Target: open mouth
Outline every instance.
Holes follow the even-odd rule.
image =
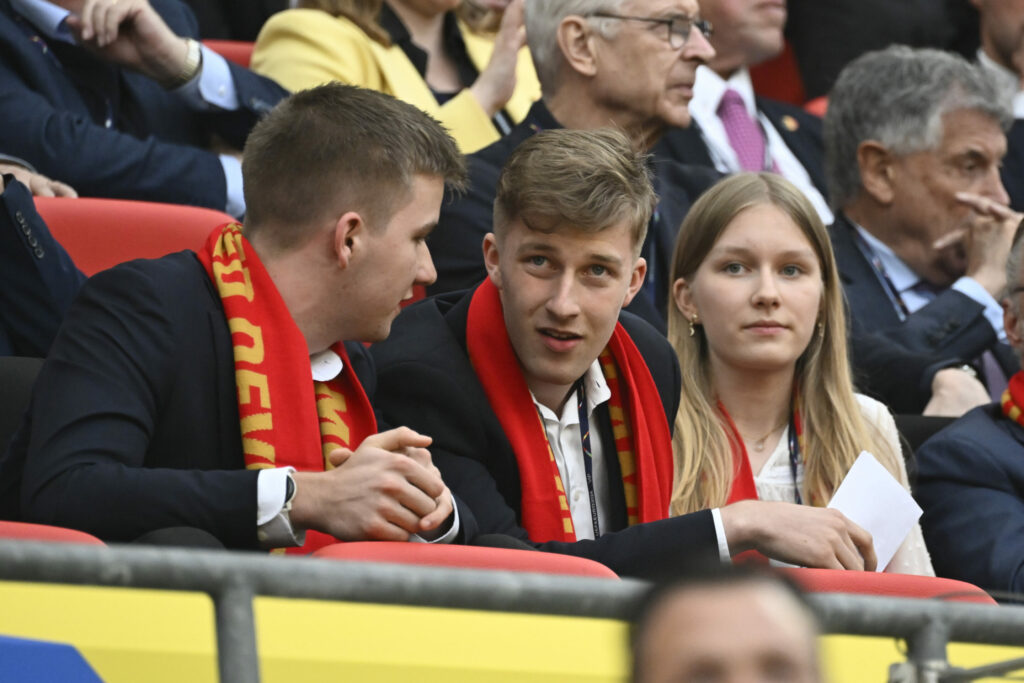
[[[575,333],[559,330],[547,328],[537,329],[546,346],[553,351],[567,351],[572,349],[582,340],[582,336]]]

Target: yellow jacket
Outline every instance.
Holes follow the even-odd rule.
[[[428,85],[399,46],[386,47],[370,38],[350,20],[313,9],[293,9],[277,13],[266,22],[257,39],[251,61],[252,70],[269,77],[291,91],[306,89],[334,80],[387,93],[416,106],[437,118],[447,127],[464,153],[471,153],[497,140],[499,133],[486,113],[469,90],[465,89],[440,107]],[[540,98],[540,87],[528,52],[525,48],[520,51],[516,72],[517,80],[514,92],[504,110],[517,122],[523,119],[534,101]],[[481,72],[487,64],[493,49],[493,41],[472,31],[459,22],[469,57]]]

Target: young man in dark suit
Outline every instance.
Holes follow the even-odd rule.
[[[430,440],[405,428],[379,432],[369,396],[373,395],[373,365],[361,344],[341,341],[385,338],[402,300],[435,276],[424,238],[436,223],[446,181],[460,185],[465,168],[453,140],[436,122],[416,108],[376,92],[334,84],[295,94],[257,125],[247,143],[244,169],[249,210],[244,228],[232,223],[214,229],[205,248],[121,265],[88,279],[69,311],[37,381],[29,413],[0,468],[3,516],[76,528],[116,542],[202,543],[237,548],[300,546],[308,551],[335,538],[347,540],[406,540],[414,533],[444,540],[472,534],[470,514],[462,524],[452,513],[453,501],[425,450]]]
[[[622,310],[641,290],[647,265],[640,252],[655,199],[644,157],[616,130],[558,130],[539,132],[513,151],[498,181],[493,231],[484,238],[482,259],[489,275],[476,289],[443,295],[410,307],[397,319],[392,337],[371,348],[378,367],[378,404],[386,419],[432,436],[431,452],[447,483],[473,512],[482,534],[504,534],[545,550],[589,557],[624,575],[653,576],[695,560],[723,557],[755,547],[771,557],[818,566],[869,568],[875,563],[870,536],[835,511],[754,500],[666,520],[673,477],[670,428],[679,402],[680,376],[675,354],[665,338],[646,322]]]

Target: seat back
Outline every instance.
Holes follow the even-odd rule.
[[[245,68],[249,68],[254,47],[254,43],[247,41],[227,40],[207,39],[202,41],[205,46],[224,57],[225,59]]]
[[[328,559],[467,568],[490,569],[523,572],[533,572],[618,579],[616,573],[598,562],[574,556],[536,551],[501,548],[454,545],[440,545],[417,543],[368,542],[352,542],[326,546],[315,552],[314,556]]]
[[[982,589],[970,583],[946,578],[873,572],[798,568],[783,570],[806,591],[812,593],[847,593],[894,597],[919,598],[987,604],[997,604],[995,600]]]
[[[0,521],[0,539],[8,539],[29,540],[59,543],[72,543],[105,546],[104,542],[92,535],[81,531],[61,527],[10,521]]]
[[[48,226],[53,236],[67,251],[78,268],[88,276],[122,262],[138,258],[154,258],[185,249],[199,250],[214,227],[235,220],[226,213],[204,208],[160,203],[94,198],[39,198],[35,199],[37,210]]]

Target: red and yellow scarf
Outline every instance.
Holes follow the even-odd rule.
[[[732,451],[733,477],[726,505],[743,500],[755,500],[759,499],[748,455],[743,440],[725,406],[719,401],[717,405],[724,420],[728,439]],[[797,396],[797,392],[794,387],[792,406],[794,424],[801,454],[805,453],[804,437]]]
[[[1024,391],[1024,371],[1018,371],[1009,380],[1007,389],[1003,393],[1001,399],[1002,410],[1005,416],[1024,427]]]
[[[329,382],[313,382],[307,344],[260,259],[244,237],[240,225],[233,223],[214,229],[199,256],[221,299],[232,338],[244,460],[247,470],[291,466],[301,471],[324,471],[332,467],[326,456],[338,447],[355,448],[378,429],[372,407],[351,366],[342,342],[331,347],[344,363],[342,374]],[[302,548],[290,548],[285,552],[306,554],[337,540],[327,534],[309,530]]]
[[[506,329],[499,292],[488,278],[475,291],[469,309],[467,327],[467,347],[470,361],[516,455],[521,483],[522,524],[534,541],[576,541],[576,536],[563,484],[540,417],[533,402]],[[667,515],[673,472],[670,432],[658,391],[645,361],[621,324],[617,325],[600,361],[612,395],[609,406],[630,525],[663,519]]]

